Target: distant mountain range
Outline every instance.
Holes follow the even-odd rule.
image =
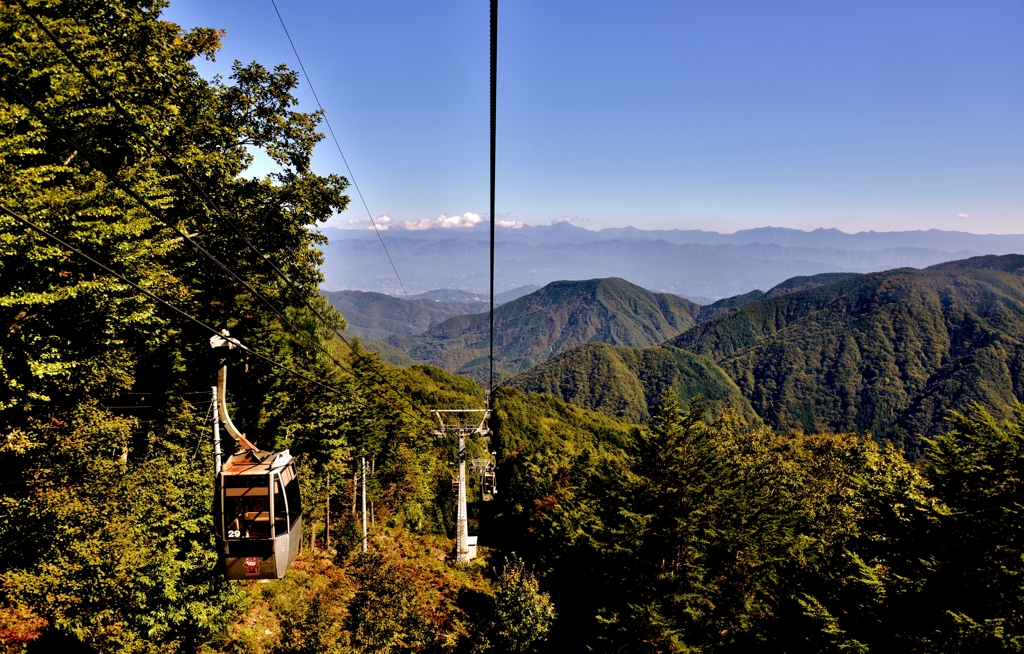
[[[490,306],[486,296],[448,289],[440,289],[412,296],[408,300],[377,292],[349,291],[326,292],[325,296],[345,317],[349,324],[348,333],[366,339],[382,340],[392,336],[404,336],[417,335],[453,316],[487,311]],[[536,286],[527,286],[495,295],[495,302],[497,306],[537,290]]]
[[[500,292],[528,285],[542,286],[555,280],[621,277],[646,288],[705,301],[742,294],[756,288],[770,288],[790,278],[829,272],[874,272],[903,267],[920,268],[979,255],[1024,252],[1024,235],[983,235],[935,230],[902,232],[865,232],[849,234],[831,228],[808,231],[768,227],[727,234],[695,230],[641,230],[630,227],[589,231],[564,222],[549,226],[525,226],[520,229],[498,228],[496,247],[496,284]],[[488,286],[488,229],[480,228],[452,230],[392,231],[383,234],[390,252],[412,294],[442,287],[483,294]],[[324,248],[325,290],[354,289],[378,291],[396,295],[401,289],[373,231],[325,229],[331,243]]]
[[[764,292],[757,290],[702,306],[669,294],[656,294],[619,278],[554,283],[502,306],[496,312],[496,362],[501,380],[522,390],[551,393],[573,404],[640,421],[645,420],[666,389],[686,400],[700,393],[719,405],[731,406],[780,430],[849,431],[902,442],[911,451],[920,451],[919,437],[943,432],[948,410],[965,411],[977,401],[1000,417],[1010,417],[1016,397],[1024,397],[1024,255],[974,257],[919,270],[905,268],[866,274],[829,274],[795,277]],[[393,355],[431,363],[484,380],[487,372],[487,313],[448,317],[418,335],[390,336],[384,346]]]

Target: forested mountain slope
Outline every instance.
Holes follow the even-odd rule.
[[[325,293],[327,300],[346,317],[349,326],[347,332],[365,339],[384,339],[393,335],[409,336],[421,334],[431,327],[455,315],[469,314],[487,310],[488,304],[484,302],[448,302],[431,299],[416,299],[408,300],[381,293],[346,290]]]
[[[698,324],[719,317],[764,297],[772,297],[802,290],[806,290],[838,281],[857,275],[857,273],[822,273],[817,275],[793,277],[778,284],[766,292],[756,289],[746,293],[722,299],[701,307],[697,317]]]
[[[511,386],[530,393],[549,393],[574,405],[637,422],[648,420],[653,408],[661,404],[664,391],[671,391],[683,404],[702,394],[715,408],[732,408],[753,421],[756,417],[749,403],[732,380],[710,358],[666,345],[644,348],[634,348],[597,343],[587,343],[572,348],[517,375],[506,383]]]
[[[677,335],[694,325],[699,306],[679,296],[654,293],[621,279],[609,278],[583,281],[554,282],[535,292],[503,305],[495,310],[495,368],[503,375],[515,374],[579,343],[593,342],[640,347],[656,345]],[[419,337],[392,338],[388,341],[417,360],[483,379],[487,371],[489,316],[485,314],[456,316],[433,327]]]
[[[779,429],[857,431],[905,442],[913,449],[918,447],[917,434],[932,435],[944,431],[944,420],[949,409],[964,410],[975,400],[1004,417],[1024,389],[1024,283],[1019,255],[969,259],[924,270],[902,269],[853,277],[808,290],[756,300],[737,311],[699,325],[671,341],[675,346],[714,358],[734,380],[760,416]]]

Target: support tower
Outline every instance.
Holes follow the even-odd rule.
[[[458,494],[456,504],[456,534],[455,557],[457,562],[467,562],[474,558],[476,551],[475,543],[471,545],[468,529],[467,496],[466,498],[467,478],[466,437],[474,434],[487,437],[491,434],[489,426],[490,410],[458,409],[441,409],[432,411],[439,423],[439,429],[433,433],[438,436],[454,436],[458,438]]]

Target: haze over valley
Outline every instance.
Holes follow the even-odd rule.
[[[758,289],[768,289],[790,278],[829,272],[874,272],[903,267],[920,268],[977,255],[1024,252],[1024,235],[983,235],[935,230],[903,232],[864,232],[849,234],[834,229],[809,231],[769,227],[726,234],[694,230],[645,230],[630,228],[591,231],[562,221],[553,225],[496,229],[496,293],[528,285],[543,286],[553,281],[619,277],[653,291],[672,293],[704,303]],[[383,231],[382,235],[409,294],[438,289],[455,289],[486,294],[488,286],[488,230],[480,224],[469,228]],[[373,230],[341,230],[330,228],[323,231],[331,241],[324,249],[324,291],[348,289],[380,292],[401,296],[402,290]]]

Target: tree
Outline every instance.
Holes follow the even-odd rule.
[[[935,494],[949,509],[942,517],[937,541],[932,544],[935,559],[933,571],[921,593],[921,598],[933,612],[933,632],[921,634],[921,639],[937,648],[951,650],[1024,651],[1024,617],[1020,609],[1024,604],[1024,406],[1018,402],[1014,408],[1015,418],[999,422],[982,406],[975,404],[968,414],[954,412],[950,418],[951,431],[927,442],[927,451],[932,462],[927,469],[927,477],[933,486]]]
[[[294,111],[297,76],[287,69],[235,64],[230,80],[204,81],[193,65],[194,58],[215,56],[220,33],[202,27],[188,32],[160,18],[161,1],[71,1],[6,3],[0,7],[0,76],[15,87],[0,95],[0,196],[4,207],[34,222],[209,325],[230,330],[254,349],[330,385],[345,377],[308,343],[328,344],[332,328],[345,325],[318,294],[321,235],[313,228],[348,205],[345,178],[317,176],[308,167],[320,114]],[[0,211],[0,304],[7,320],[0,348],[0,423],[10,482],[0,489],[0,573],[3,604],[45,618],[50,628],[102,651],[188,651],[221,630],[239,606],[239,592],[215,574],[209,510],[212,494],[209,431],[202,421],[213,370],[205,331]],[[334,402],[319,387],[253,358],[236,367],[229,402],[240,426],[266,447],[283,440],[293,416]],[[280,280],[262,257],[255,255],[180,173],[131,129],[133,123],[170,154],[290,281]],[[132,118],[126,120],[56,47],[34,16],[76,57]],[[250,147],[263,148],[282,168],[263,179],[246,177]],[[246,280],[244,286],[188,244],[191,238]],[[35,107],[76,142],[45,124],[29,107]],[[128,194],[118,182],[143,199],[149,209]],[[321,325],[308,306],[327,316]]]
[[[555,611],[548,594],[540,592],[537,580],[520,559],[514,558],[506,564],[498,579],[498,586],[495,598],[495,643],[499,652],[522,653],[536,651],[539,645],[544,642],[555,618]]]

